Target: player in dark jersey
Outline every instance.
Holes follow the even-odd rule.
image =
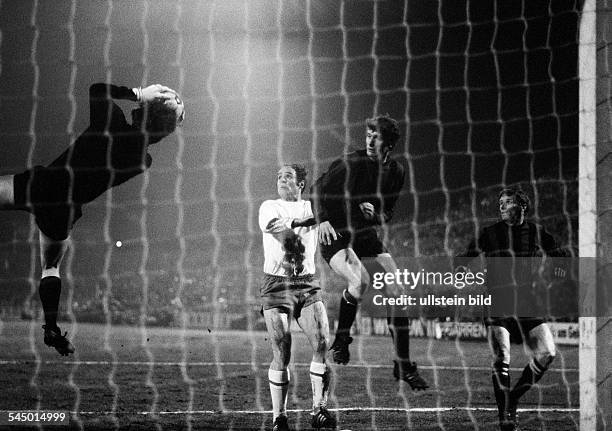
[[[350,329],[355,319],[357,307],[363,294],[370,284],[370,262],[389,273],[396,273],[397,265],[380,240],[376,227],[387,223],[392,219],[393,209],[404,183],[404,170],[401,164],[390,158],[390,153],[400,136],[398,122],[385,114],[366,120],[366,148],[349,154],[333,162],[326,173],[317,180],[311,191],[315,214],[319,223],[319,238],[321,254],[333,270],[344,278],[348,284],[341,297],[338,328],[331,349],[335,363],[345,364],[349,362]],[[394,362],[394,376],[409,383],[412,389],[421,390],[428,387],[417,371],[416,363],[410,361],[409,350],[409,321],[407,317],[397,315],[392,309],[388,322],[397,356]],[[387,292],[398,292],[398,286],[386,284]]]
[[[482,254],[486,257],[488,275],[487,286],[498,306],[485,321],[488,329],[488,337],[494,358],[492,376],[494,391],[499,413],[500,427],[502,431],[518,429],[517,406],[520,397],[541,378],[555,357],[555,344],[549,327],[542,318],[534,317],[528,310],[531,299],[528,291],[523,289],[530,289],[533,281],[531,261],[539,261],[539,257],[561,255],[554,239],[543,227],[525,220],[530,208],[530,200],[524,192],[516,187],[502,190],[498,197],[499,201],[500,221],[483,229],[477,238],[470,243],[467,251],[461,257],[476,257]],[[521,342],[524,340],[531,353],[531,359],[511,391],[510,389],[510,342]]]
[[[130,88],[101,83],[91,85],[89,92],[90,106],[90,126],[61,155],[47,166],[37,166],[15,175],[0,176],[0,210],[26,210],[34,215],[39,231],[42,273],[39,287],[39,291],[45,319],[44,332],[44,343],[53,347],[63,356],[74,352],[74,347],[57,326],[57,318],[61,288],[60,267],[61,261],[68,247],[69,236],[75,222],[81,217],[83,205],[94,200],[108,189],[121,184],[145,171],[151,164],[151,157],[147,151],[148,147],[174,131],[184,118],[184,104],[176,92],[162,85],[152,85],[145,88]],[[141,105],[132,111],[132,124],[128,123],[122,110],[112,99],[123,99],[137,102]]]

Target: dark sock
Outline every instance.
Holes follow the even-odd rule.
[[[61,289],[61,282],[60,278],[51,276],[41,279],[39,286],[39,293],[44,313],[45,322],[48,327],[57,327],[57,319]]]
[[[389,329],[392,337],[397,359],[402,363],[407,364],[410,362],[410,344],[409,325],[410,323],[409,318],[401,316],[392,316],[387,318]]]
[[[337,331],[336,330],[336,335],[349,336],[351,327],[354,322],[356,316],[357,306],[358,301],[346,290],[345,290],[342,295],[340,306]]]
[[[494,392],[500,417],[502,419],[504,414],[507,410],[507,407],[509,403],[509,389],[510,383],[509,364],[505,363],[495,363],[492,377]]]
[[[511,393],[512,400],[516,402],[525,393],[536,383],[540,380],[544,373],[546,369],[534,359],[533,362],[525,367],[519,379],[513,389]]]

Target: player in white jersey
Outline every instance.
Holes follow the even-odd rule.
[[[316,279],[314,258],[317,244],[317,231],[310,201],[302,199],[307,173],[303,166],[294,164],[281,167],[277,175],[277,188],[280,199],[264,201],[259,210],[259,226],[263,233],[264,261],[264,281],[261,288],[262,308],[274,356],[268,373],[273,407],[273,431],[289,431],[286,413],[286,402],[290,377],[288,368],[291,350],[291,320],[295,319],[306,335],[313,349],[313,355],[310,370],[313,396],[312,428],[336,428],[336,420],[326,408],[329,388],[329,370],[326,363],[326,354],[328,346],[329,328],[326,310],[320,295],[320,287]]]

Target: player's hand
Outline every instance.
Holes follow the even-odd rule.
[[[331,245],[332,241],[337,241],[338,235],[333,227],[329,221],[325,221],[319,224],[319,230],[318,235],[319,243],[325,245]]]
[[[359,208],[362,213],[362,214],[366,220],[373,220],[376,216],[374,207],[371,203],[367,202],[363,202],[359,204]]]
[[[151,102],[157,99],[170,99],[175,96],[173,91],[168,87],[158,84],[154,84],[141,89],[141,98],[140,102],[143,103]]]
[[[566,274],[566,270],[560,267],[555,267],[554,272],[553,272],[555,277],[558,278],[565,278]]]
[[[266,230],[270,232],[275,233],[281,232],[290,228],[290,226],[292,219],[288,218],[275,218],[271,220],[270,221],[266,226]]]

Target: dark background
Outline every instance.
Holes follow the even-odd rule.
[[[17,173],[30,166],[49,163],[88,126],[88,85],[100,81],[130,86],[163,83],[181,92],[188,112],[183,128],[151,149],[154,164],[148,173],[112,190],[87,206],[73,233],[74,244],[64,266],[73,309],[102,307],[109,298],[137,312],[143,304],[166,306],[172,298],[180,297],[185,306],[194,308],[255,302],[263,259],[256,217],[261,201],[276,197],[275,174],[282,163],[302,162],[310,168],[312,180],[320,175],[334,158],[364,145],[364,119],[378,113],[388,113],[402,123],[402,138],[394,153],[407,169],[406,181],[388,236],[390,249],[396,256],[451,255],[463,247],[480,227],[496,218],[496,194],[503,185],[521,184],[534,200],[534,219],[544,225],[566,247],[576,246],[578,145],[577,35],[579,4],[575,1],[349,0],[273,1],[253,0],[115,1],[49,1],[3,0],[0,9],[1,53],[0,86],[0,174]],[[27,213],[0,213],[0,294],[4,303],[21,304],[33,289],[40,270],[34,225]],[[321,261],[324,283],[331,276]],[[331,293],[338,286],[328,282]]]

